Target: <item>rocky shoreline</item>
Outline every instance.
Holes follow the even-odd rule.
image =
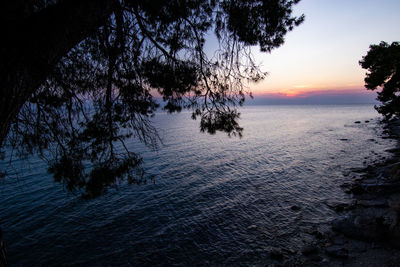
[[[332,222],[332,230],[346,239],[348,247],[343,246],[343,250],[347,250],[347,255],[348,261],[342,262],[352,266],[359,266],[363,265],[372,266],[400,266],[400,145],[398,141],[397,147],[389,151],[394,155],[382,163],[379,163],[360,170],[352,170],[360,175],[351,183],[342,185],[346,193],[352,194],[353,202],[348,205],[333,207],[339,210],[340,217]],[[393,138],[400,141],[400,120],[395,120],[388,123],[386,127],[387,138]],[[364,247],[361,251],[357,249],[358,242]]]
[[[271,258],[276,260],[278,266],[400,266],[400,142],[397,143],[397,147],[389,151],[394,156],[380,163],[376,163],[365,168],[352,170],[353,178],[351,182],[340,185],[346,193],[351,194],[352,201],[338,200],[327,201],[327,205],[338,213],[338,217],[329,225],[322,225],[309,233],[315,237],[314,242],[305,246],[298,252],[293,252],[291,256],[281,251],[270,251]],[[400,119],[386,124],[385,138],[393,138],[400,141]]]

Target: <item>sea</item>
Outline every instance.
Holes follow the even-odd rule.
[[[388,137],[380,117],[371,105],[288,105],[248,106],[240,109],[241,115],[240,125],[244,127],[243,137],[229,137],[223,133],[213,135],[199,132],[199,121],[191,120],[189,111],[177,114],[157,113],[153,120],[164,143],[155,151],[132,140],[126,144],[143,156],[143,167],[151,179],[146,184],[136,185],[120,184],[117,189],[93,200],[84,200],[79,195],[69,192],[48,173],[46,162],[35,156],[25,159],[14,158],[0,163],[1,168],[10,174],[0,180],[0,222],[11,266],[61,266],[65,265],[106,266],[178,265],[265,265],[275,262],[270,256],[270,250],[279,249],[295,253],[312,241],[314,229],[328,224],[339,215],[328,206],[329,201],[351,201],[351,197],[339,185],[353,181],[356,170],[383,161],[392,155],[388,150],[396,146],[396,141]]]

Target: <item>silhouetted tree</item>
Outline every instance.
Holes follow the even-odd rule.
[[[6,0],[1,3],[3,35],[7,41],[1,44],[1,78],[0,143],[4,145],[4,139],[21,153],[38,153],[50,163],[49,171],[70,190],[83,190],[86,197],[97,197],[120,179],[127,178],[128,182],[143,182],[143,172],[139,167],[142,159],[125,145],[127,138],[135,138],[149,146],[156,147],[159,140],[157,133],[149,120],[159,105],[153,95],[162,96],[163,109],[172,112],[188,109],[192,110],[192,119],[200,118],[200,130],[212,134],[219,130],[234,135],[241,135],[242,130],[237,121],[240,115],[235,107],[243,103],[248,92],[248,83],[262,80],[266,74],[259,70],[252,57],[250,47],[258,44],[262,51],[269,52],[283,43],[285,34],[303,21],[303,17],[291,17],[292,6],[300,0],[266,0],[262,1],[214,0],[105,0],[21,1]],[[213,55],[206,54],[204,50],[207,35],[213,32],[218,42],[218,47]]]
[[[371,45],[367,55],[359,62],[361,66],[369,71],[366,75],[365,82],[365,87],[369,90],[376,90],[378,87],[382,89],[378,94],[377,100],[378,100],[383,104],[375,107],[379,113],[383,114],[386,119],[389,119],[394,116],[399,117],[400,115],[400,95],[399,97],[400,89],[400,42],[393,42],[390,46],[387,42],[382,42],[378,45]]]

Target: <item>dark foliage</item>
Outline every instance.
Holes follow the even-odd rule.
[[[151,125],[150,120],[159,104],[153,96],[158,95],[163,99],[163,109],[172,112],[188,109],[193,111],[192,119],[200,118],[200,130],[213,134],[219,131],[232,135],[241,135],[243,130],[238,123],[239,114],[236,109],[236,105],[242,105],[248,92],[248,84],[263,79],[265,74],[260,71],[252,58],[250,46],[259,45],[262,51],[270,51],[283,43],[285,34],[303,21],[303,17],[296,18],[291,16],[291,7],[299,1],[277,0],[251,1],[181,0],[166,1],[102,0],[104,10],[109,12],[107,18],[97,28],[94,22],[91,30],[65,53],[55,51],[54,63],[48,63],[45,74],[35,76],[36,86],[24,99],[12,122],[7,141],[22,153],[38,153],[50,162],[49,170],[57,181],[63,183],[68,190],[83,192],[86,197],[97,197],[126,177],[131,184],[144,182],[143,172],[140,168],[141,158],[126,146],[125,140],[133,138],[155,149],[160,142],[155,128]],[[22,23],[26,17],[37,16],[70,1],[66,1],[36,1],[16,2]],[[204,52],[206,36],[213,31],[218,41],[218,47],[212,57]],[[88,4],[76,11],[81,13],[84,7],[89,11],[81,28],[88,24],[91,9]],[[51,35],[37,38],[50,38],[48,46],[57,44]]]
[[[368,70],[365,80],[365,87],[369,90],[376,90],[377,88],[381,88],[377,98],[382,103],[380,106],[376,106],[377,111],[383,115],[387,119],[400,116],[400,42],[393,42],[390,46],[387,42],[382,42],[378,45],[371,45],[367,54],[359,63],[363,68]]]

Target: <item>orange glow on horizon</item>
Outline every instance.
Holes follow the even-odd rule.
[[[303,93],[304,92],[300,90],[296,90],[291,89],[287,90],[283,90],[278,92],[278,94],[279,94],[285,97],[292,98],[293,98]]]
[[[273,90],[257,90],[253,92],[254,96],[278,98],[303,98],[318,95],[347,95],[354,94],[358,95],[369,94],[372,92],[366,89],[362,86],[350,86],[346,88],[327,87],[319,88],[307,88],[303,87],[297,87],[293,89]]]

